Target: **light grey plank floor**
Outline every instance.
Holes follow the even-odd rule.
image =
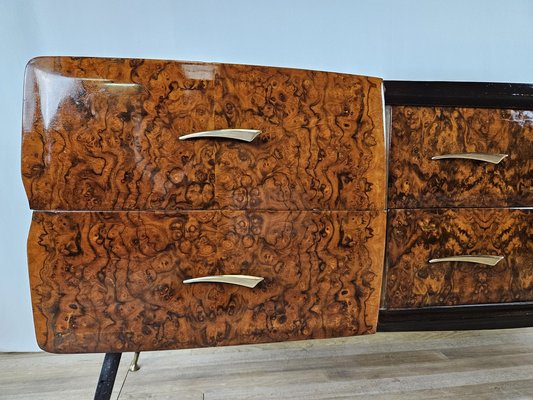
[[[328,399],[360,399],[367,398],[388,400],[421,399],[533,399],[533,327],[524,329],[448,332],[381,333],[363,337],[204,349],[141,353],[139,372],[129,372],[127,368],[133,355],[127,354],[123,356],[114,390],[114,399],[246,400],[289,399],[323,400]],[[0,353],[0,399],[92,399],[103,355],[51,355],[42,353],[24,354]]]

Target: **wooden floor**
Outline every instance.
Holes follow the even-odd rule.
[[[533,399],[533,328],[511,330],[439,332],[381,333],[369,336],[339,339],[205,349],[141,353],[139,372],[128,372],[132,353],[124,354],[118,374],[113,399],[178,399],[182,400],[299,399],[313,400],[324,399],[455,399]],[[3,353],[0,357],[0,399],[92,399],[103,355],[66,355]]]

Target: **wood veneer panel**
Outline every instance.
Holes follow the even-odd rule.
[[[216,85],[215,125],[217,129],[230,128],[260,129],[264,132],[251,143],[221,142],[216,165],[216,193],[221,207],[239,209],[327,209],[332,210],[355,209],[385,209],[386,168],[383,127],[382,84],[381,79],[342,74],[280,68],[231,65],[221,65]]]
[[[170,349],[355,335],[375,332],[378,313],[385,229],[385,212],[299,212],[194,211],[190,212],[91,212],[61,213],[35,212],[28,241],[28,256],[36,332],[39,345],[49,352],[107,352]],[[186,278],[225,273],[235,273],[262,276],[266,279],[253,289],[222,284],[199,284],[185,285],[181,282]]]
[[[26,69],[23,120],[22,161],[22,176],[31,208],[43,210],[111,210],[207,208],[214,202],[214,143],[206,141],[183,142],[178,140],[179,135],[214,128],[214,81],[216,66],[209,64],[150,60],[51,57],[31,60]]]
[[[392,111],[392,123],[389,180],[389,208],[483,207],[533,206],[533,111],[463,108],[393,106]],[[471,160],[430,160],[435,155],[466,152],[501,153],[510,155],[497,165]]]
[[[32,60],[26,70],[22,156],[22,175],[31,208],[41,210],[165,210],[214,208],[218,199],[222,208],[280,209],[384,209],[385,169],[381,80],[359,76],[279,68],[150,60],[45,57]],[[229,127],[263,129],[263,135],[251,144],[216,139],[179,141],[178,137],[188,133]]]
[[[520,302],[533,300],[533,209],[487,209],[404,210],[390,210],[388,221],[387,260],[385,308],[410,308],[472,304]],[[470,263],[452,262],[429,264],[430,259],[466,254],[473,255],[485,254],[505,256],[503,260],[494,266]]]

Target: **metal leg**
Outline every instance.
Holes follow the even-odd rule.
[[[94,400],[109,400],[111,396],[116,376],[122,353],[106,353],[103,363],[99,379],[94,398]]]
[[[129,368],[130,371],[133,372],[137,371],[141,368],[140,367],[138,363],[140,352],[135,352]]]

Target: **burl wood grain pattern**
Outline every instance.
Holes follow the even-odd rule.
[[[149,60],[46,57],[32,60],[26,70],[22,155],[22,174],[31,209],[43,210],[170,210],[218,208],[277,210],[292,209],[364,210],[385,208],[385,167],[381,79],[358,76],[278,68]],[[262,129],[264,133],[251,144],[219,139],[180,141],[178,137],[188,133],[229,127]]]
[[[150,60],[47,57],[32,60],[26,70],[23,119],[22,164],[23,180],[31,208],[39,210],[85,210],[196,209],[209,207],[214,202],[214,167],[215,145],[208,141],[183,142],[178,140],[179,135],[214,128],[214,85],[216,65]]]
[[[506,302],[533,301],[533,209],[487,209],[405,210],[393,210],[389,212],[387,247],[387,262],[385,304],[387,308],[408,308],[432,306],[449,306],[463,304],[501,303]],[[459,262],[449,262],[429,264],[427,260],[458,255],[482,255],[505,256],[496,266]]]
[[[500,110],[494,109],[426,107],[414,107],[398,106],[392,108],[392,125],[390,155],[389,208],[477,207],[533,206],[533,111]],[[509,155],[498,165],[472,160],[430,160],[435,155],[466,152],[496,153]]]
[[[265,67],[221,65],[216,85],[215,124],[217,129],[232,128],[260,129],[264,132],[250,144],[221,142],[217,160],[217,198],[222,208],[249,209],[328,209],[333,210],[354,209],[385,209],[386,169],[383,128],[382,85],[381,79],[334,73]]]
[[[28,241],[28,256],[36,332],[39,345],[49,352],[115,352],[181,348],[267,342],[371,333],[375,331],[379,303],[385,230],[385,212],[319,212],[297,211],[271,212],[223,211],[191,211],[187,212],[94,212],[72,213],[35,212]],[[182,284],[183,279],[214,274],[244,274],[262,276],[265,280],[253,289],[224,284]]]

